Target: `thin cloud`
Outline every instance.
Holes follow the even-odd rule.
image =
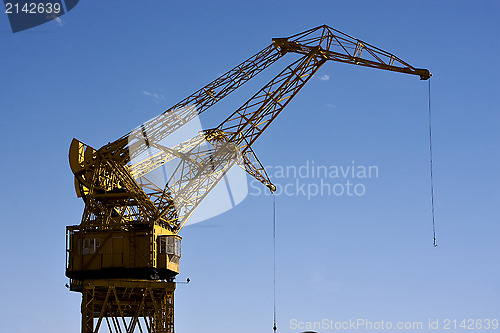
[[[334,109],[336,108],[336,106],[332,104],[326,104],[327,107]]]
[[[331,281],[323,271],[316,271],[308,273],[309,277],[308,276],[307,284],[312,288],[319,292],[326,293],[336,293],[339,289],[339,285],[337,281],[332,280]]]
[[[324,81],[328,81],[330,78],[330,76],[326,74],[324,74],[320,76],[319,79],[320,80]]]
[[[63,22],[61,18],[60,17],[56,17],[55,20],[58,24],[58,25],[62,27],[63,26]]]
[[[152,92],[151,92],[144,90],[143,93],[143,95],[149,96],[154,98],[157,101],[161,100],[165,98],[164,95],[160,95],[156,93]]]

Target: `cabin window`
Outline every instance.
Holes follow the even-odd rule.
[[[97,250],[97,249],[100,245],[99,240],[98,238],[92,238],[88,239],[84,239],[83,241],[82,254],[85,255],[90,254],[94,254]]]
[[[171,235],[173,236],[159,236],[159,253],[163,254],[167,254],[170,262],[174,263],[178,262],[181,256],[181,240],[179,237]]]

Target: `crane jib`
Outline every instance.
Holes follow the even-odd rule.
[[[99,328],[93,328],[95,317],[99,326],[102,319],[119,315],[123,317],[147,313],[163,320],[164,328],[173,331],[173,295],[175,288],[174,278],[179,272],[181,241],[179,233],[193,213],[234,165],[238,165],[272,192],[276,190],[252,146],[325,62],[331,61],[414,75],[425,81],[431,77],[429,70],[414,67],[393,54],[327,26],[323,25],[285,38],[274,38],[271,44],[167,110],[116,140],[96,150],[74,138],[69,151],[70,166],[75,178],[75,187],[78,197],[82,197],[85,205],[80,224],[67,227],[66,276],[70,278],[70,290],[82,293],[82,320],[84,332],[97,332]],[[213,129],[200,129],[187,140],[170,145],[166,143],[171,134],[186,128],[196,118],[287,54],[295,54],[300,57],[285,68]],[[155,180],[153,176],[159,169],[165,173],[163,183]],[[125,331],[134,331],[129,326]]]

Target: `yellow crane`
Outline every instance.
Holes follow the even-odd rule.
[[[82,333],[98,332],[105,325],[110,332],[174,332],[174,278],[178,273],[181,254],[181,238],[179,233],[195,209],[225,175],[232,166],[238,165],[272,191],[276,190],[251,146],[321,66],[328,60],[415,75],[426,81],[431,75],[427,69],[415,68],[394,55],[330,27],[323,25],[286,38],[274,38],[270,45],[169,109],[113,142],[97,150],[73,138],[69,152],[70,167],[75,177],[76,194],[84,200],[85,206],[81,224],[67,227],[66,277],[70,278],[70,290],[82,293]],[[298,54],[299,58],[284,69],[247,101],[215,128],[202,131],[188,140],[170,147],[164,143],[166,138],[288,53]],[[174,165],[163,187],[148,177],[157,168]]]

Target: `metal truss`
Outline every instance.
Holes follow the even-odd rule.
[[[236,164],[240,166],[272,191],[276,190],[252,147],[256,141],[324,63],[332,61],[414,75],[426,80],[431,76],[428,70],[413,67],[393,54],[324,25],[286,38],[275,38],[270,45],[159,115],[115,141],[97,150],[74,139],[70,148],[70,165],[75,177],[76,192],[86,203],[80,226],[68,227],[68,234],[114,230],[127,232],[143,226],[152,227],[161,226],[174,235],[178,234],[196,208]],[[173,303],[174,283],[155,280],[125,280],[121,274],[118,280],[83,280],[74,291],[82,291],[82,333],[94,333],[104,328],[111,332],[174,332],[173,319]],[[162,141],[287,54],[296,54],[298,59],[289,65],[215,128],[202,131],[191,139],[172,147],[167,147]],[[165,185],[158,185],[149,179],[150,172],[170,162],[175,163]],[[148,267],[156,268],[154,254]],[[150,245],[153,253],[155,244],[153,239]]]
[[[121,333],[145,332],[152,333],[174,333],[174,297],[175,283],[169,282],[122,280],[91,280],[83,282],[80,286],[82,293],[82,333],[95,333],[100,332]]]

